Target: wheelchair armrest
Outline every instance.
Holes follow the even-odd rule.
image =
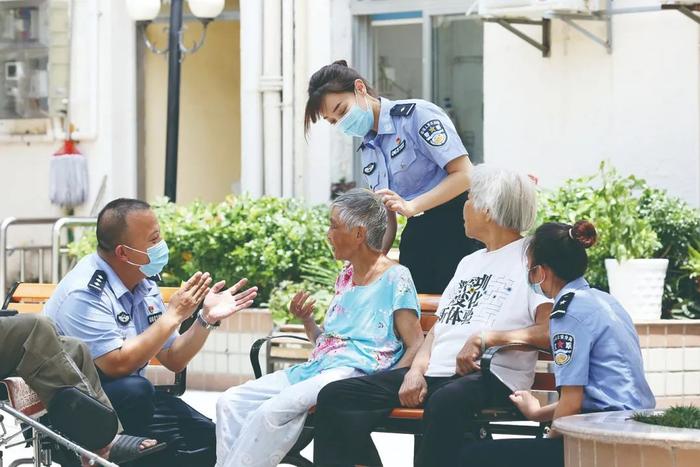
[[[490,385],[495,376],[491,370],[491,366],[493,359],[499,352],[507,350],[516,350],[529,352],[534,351],[546,353],[550,353],[550,349],[543,349],[533,345],[527,344],[506,344],[504,345],[494,346],[486,349],[481,357],[480,365],[482,374],[489,385]]]
[[[262,376],[262,372],[260,364],[259,357],[260,348],[269,341],[274,339],[283,338],[289,338],[298,340],[304,342],[311,342],[306,338],[294,335],[281,335],[277,335],[269,336],[256,340],[252,345],[250,351],[250,359],[253,369],[256,380]]]
[[[18,314],[18,311],[9,309],[3,309],[1,310],[0,311],[0,318],[5,317],[9,317],[14,316]]]

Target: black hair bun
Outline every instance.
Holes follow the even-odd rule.
[[[586,250],[597,243],[597,232],[594,225],[591,222],[584,220],[575,223],[571,230],[571,237],[584,247]]]
[[[348,64],[346,60],[342,59],[341,60],[337,60],[332,63],[334,65],[338,65],[346,67],[348,67]]]

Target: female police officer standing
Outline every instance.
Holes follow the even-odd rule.
[[[364,138],[361,146],[363,173],[370,189],[384,195],[384,203],[392,213],[383,246],[388,251],[396,236],[396,212],[409,219],[402,235],[400,261],[411,271],[418,293],[442,293],[455,271],[457,265],[464,256],[482,247],[480,243],[465,237],[462,216],[462,211],[470,183],[469,176],[472,165],[453,124],[443,110],[429,102],[417,99],[394,101],[378,97],[366,80],[342,59],[320,69],[310,79],[305,115],[305,131],[321,117],[349,136]]]
[[[556,384],[560,394],[559,402],[543,407],[528,391],[517,391],[510,399],[529,420],[543,422],[578,413],[647,409],[655,407],[655,400],[645,378],[639,340],[630,316],[612,296],[589,286],[583,275],[587,267],[587,255],[585,250],[595,243],[597,235],[593,225],[586,221],[579,221],[573,226],[557,223],[545,223],[537,229],[528,248],[529,275],[528,279],[534,291],[555,300],[550,321],[550,334]],[[512,439],[470,444],[463,449],[461,466],[497,467],[515,465],[522,467],[547,465],[551,467],[564,466],[563,439],[553,430],[548,439]]]

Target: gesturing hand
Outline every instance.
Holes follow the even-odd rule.
[[[168,307],[168,312],[175,314],[179,322],[183,322],[193,314],[198,305],[210,290],[209,286],[212,280],[209,273],[197,272],[184,284],[180,288],[170,299]]]
[[[290,303],[289,308],[290,313],[304,322],[314,321],[314,316],[315,306],[316,300],[312,299],[308,300],[311,294],[307,292],[297,292]]]
[[[212,324],[225,319],[231,316],[237,312],[251,306],[257,294],[258,287],[251,287],[242,292],[238,291],[247,284],[247,279],[243,279],[231,287],[224,291],[225,281],[222,280],[214,285],[204,299],[202,314],[203,318],[209,323]]]

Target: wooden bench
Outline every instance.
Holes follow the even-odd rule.
[[[56,284],[44,283],[28,283],[16,282],[8,293],[5,301],[2,307],[3,310],[14,310],[20,313],[40,313],[43,309],[44,305],[52,295],[56,288]],[[176,374],[173,384],[156,386],[157,390],[167,392],[177,396],[184,394],[186,387],[186,368],[184,370]],[[177,291],[178,287],[160,287],[161,295],[166,306],[172,297]],[[183,332],[191,325],[192,320],[187,320],[181,327],[180,331]],[[149,362],[150,365],[161,366],[160,362],[155,358]]]
[[[470,431],[464,435],[473,439],[488,439],[494,434],[503,434],[542,437],[547,425],[543,423],[537,425],[505,424],[503,422],[520,422],[527,421],[513,405],[488,407],[475,414]],[[535,391],[550,392],[556,391],[554,376],[551,372],[551,354],[545,350],[520,345],[518,346],[500,346],[488,348],[481,359],[481,366],[485,384],[493,384],[495,378],[490,371],[492,358],[501,350],[538,350],[539,354],[534,383],[531,389]],[[372,431],[378,432],[408,434],[414,435],[414,453],[418,451],[422,438],[422,426],[423,408],[404,408],[394,408],[388,417]],[[301,451],[313,440],[313,408],[306,420],[304,429],[297,442],[281,462],[299,467],[312,467],[313,463],[301,455]],[[440,295],[426,295],[420,294],[419,298],[421,306],[421,327],[426,335],[437,321],[436,313],[440,299]],[[250,349],[250,358],[256,379],[262,376],[259,355],[260,349],[272,339],[283,339],[302,342],[309,342],[306,338],[296,335],[273,335],[256,340]]]

